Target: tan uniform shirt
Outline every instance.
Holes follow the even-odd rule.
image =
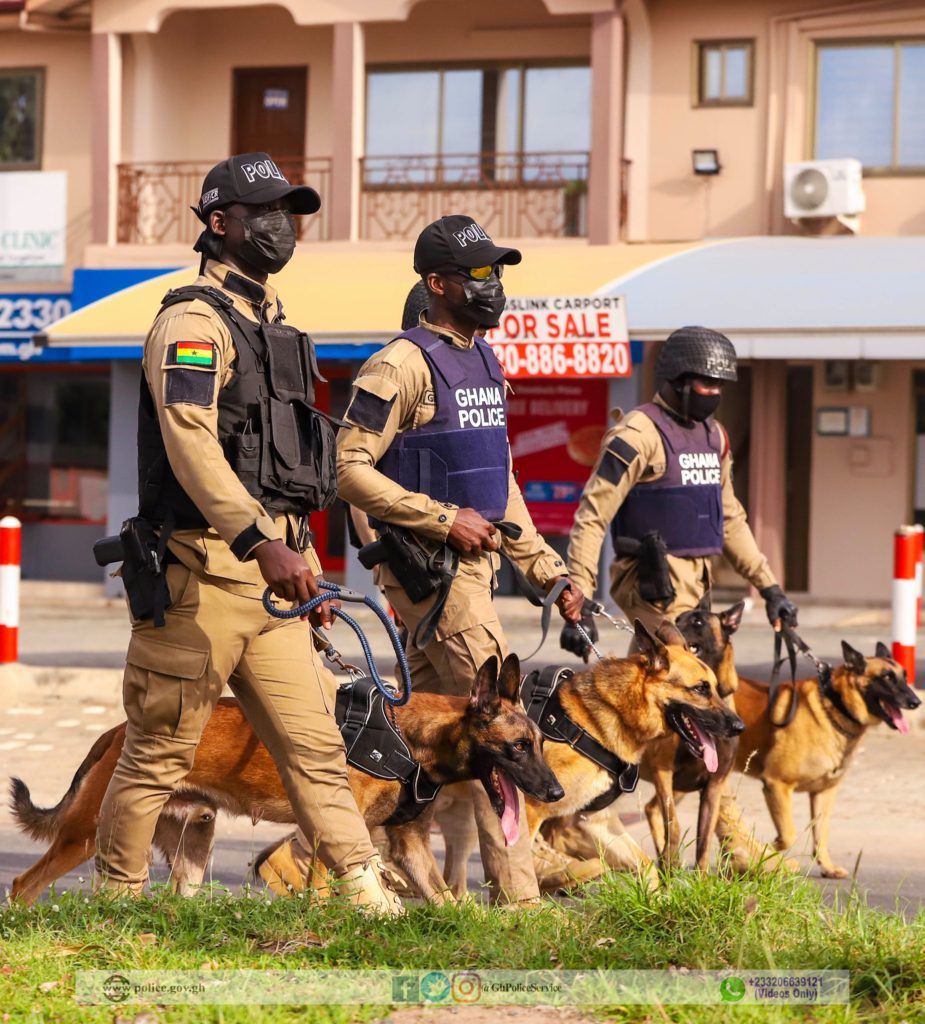
[[[601,548],[611,522],[631,489],[639,482],[652,482],[663,476],[666,468],[664,445],[655,424],[644,412],[634,409],[605,434],[595,468],[584,489],[570,537],[568,563],[570,576],[587,595],[595,593]],[[766,559],[759,549],[747,522],[745,510],[734,494],[732,483],[732,460],[728,447],[721,459],[721,474],[724,523],[724,554],[738,573],[759,589],[777,583]],[[618,483],[613,483],[600,473],[603,460],[618,458],[607,447],[614,438],[622,438],[638,455],[628,464],[620,467],[622,474],[606,474],[619,477]],[[674,578],[701,580],[705,570],[709,579],[709,558],[680,558],[668,555],[669,565]],[[617,561],[615,575],[617,580],[635,567],[635,560],[624,558]]]
[[[218,438],[218,392],[233,379],[236,352],[230,333],[217,311],[199,298],[172,305],[158,315],[144,343],[143,372],[150,388],[170,466],[180,484],[211,525],[207,530],[175,530],[167,545],[187,567],[229,590],[259,598],[265,586],[252,550],[265,540],[287,540],[287,536],[296,536],[298,527],[293,516],[273,519],[246,490],[228,463]],[[272,320],[279,308],[275,288],[248,280],[226,265],[210,260],[195,284],[216,286],[232,299],[236,311],[254,322],[264,319]],[[214,355],[210,366],[178,365],[174,343],[202,343],[213,347]],[[193,389],[170,386],[171,375],[179,371],[201,375],[206,383]],[[232,554],[231,545],[244,534],[250,545],[242,552],[244,561]],[[225,277],[231,272],[248,297],[224,287]],[[304,557],[317,576],[322,571],[312,548],[307,549]]]
[[[451,528],[458,507],[437,501],[422,493],[410,492],[375,468],[398,433],[421,427],[433,418],[436,407],[431,372],[419,347],[406,339],[397,339],[367,360],[354,384],[353,398],[344,417],[351,426],[338,435],[338,491],[343,499],[364,512],[389,523],[409,528],[423,538],[443,542]],[[508,501],[504,519],[522,527],[522,535],[518,541],[501,538],[504,549],[535,585],[542,587],[551,578],[566,574],[563,559],[544,541],[534,526],[512,472],[509,478]],[[431,326],[421,317],[420,325],[447,339],[448,343],[464,348],[472,347],[472,341],[447,329]],[[361,414],[354,403],[361,392],[368,412]],[[493,555],[493,565],[497,566],[497,555]]]

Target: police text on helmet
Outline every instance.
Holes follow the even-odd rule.
[[[273,178],[283,182],[287,180],[276,165],[274,161],[267,159],[254,163],[242,164],[241,169],[249,183],[253,183],[256,178],[267,179]]]
[[[465,248],[470,242],[485,241],[491,242],[491,240],[487,233],[478,224],[474,223],[459,231],[454,232],[454,236],[460,247]]]

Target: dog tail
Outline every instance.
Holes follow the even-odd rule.
[[[109,730],[98,738],[75,773],[68,789],[56,806],[49,808],[40,808],[33,804],[28,786],[18,776],[10,779],[10,808],[12,816],[20,830],[36,841],[48,841],[57,834],[60,816],[69,808],[79,791],[82,781],[110,746],[114,735],[123,726],[119,725]]]

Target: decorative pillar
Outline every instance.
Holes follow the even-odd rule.
[[[787,466],[786,461],[787,439],[787,364],[785,360],[760,360],[752,363],[752,388],[750,438],[749,521],[760,550],[767,556],[772,570],[784,586],[786,501]]]
[[[365,48],[362,24],[345,22],[334,24],[333,41],[332,111],[332,151],[331,196],[322,198],[329,203],[331,239],[356,240],[359,235],[360,169],[359,160],[363,152],[365,127]]]
[[[614,244],[620,238],[620,212],[624,117],[624,23],[621,3],[616,3],[612,11],[592,14],[591,41],[591,147],[589,173],[588,208],[589,243],[594,244]]]
[[[91,132],[91,186],[92,208],[91,239],[94,244],[114,244],[116,232],[115,218],[117,193],[116,166],[121,156],[121,119],[122,56],[120,36],[112,33],[93,33],[91,48],[91,89],[92,99]]]

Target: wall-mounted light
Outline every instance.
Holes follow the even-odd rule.
[[[719,159],[718,150],[714,149],[693,149],[692,156],[693,171],[695,175],[715,175],[719,173],[721,169],[721,165]]]

